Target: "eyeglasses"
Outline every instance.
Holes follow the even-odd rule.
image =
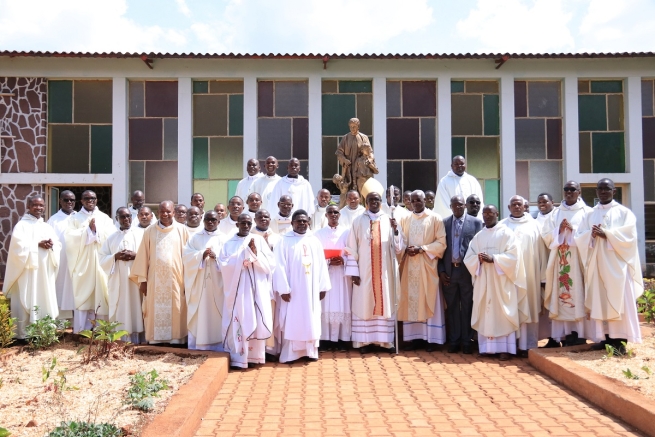
[[[97,199],[97,197],[83,197],[83,200],[88,201],[96,201]]]
[[[577,188],[571,187],[565,187],[564,186],[563,191],[568,192],[573,192],[577,191]]]
[[[67,203],[75,203],[75,199],[61,199],[62,202]]]

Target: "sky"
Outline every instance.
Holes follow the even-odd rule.
[[[330,53],[510,53],[621,52],[655,51],[655,0],[319,0],[0,0],[0,50],[39,51],[214,53]]]

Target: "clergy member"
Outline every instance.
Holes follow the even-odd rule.
[[[186,219],[188,211],[187,207],[183,204],[179,204],[175,206],[174,213],[174,218],[177,223],[184,225],[186,224]]]
[[[445,320],[437,268],[438,261],[443,255],[446,248],[446,234],[443,222],[440,216],[425,208],[425,193],[416,189],[411,196],[412,214],[400,220],[400,226],[406,247],[400,266],[401,286],[398,313],[398,320],[403,322],[403,341],[413,341],[406,349],[413,350],[421,340],[429,342],[426,348],[428,352],[435,350],[436,344],[444,344],[446,340]]]
[[[90,319],[99,318],[106,319],[108,314],[107,276],[100,264],[99,252],[102,246],[110,235],[116,231],[113,221],[110,217],[97,208],[97,194],[89,189],[82,193],[82,207],[78,213],[70,217],[68,228],[65,233],[66,253],[73,286],[75,305],[73,328],[75,333],[92,327]]]
[[[403,207],[403,204],[400,203],[400,188],[396,186],[390,186],[387,190],[386,198],[386,202],[382,205],[381,210],[386,214],[395,219],[399,222],[402,218],[410,215],[411,211]]]
[[[526,282],[517,283],[519,301],[526,297],[529,310],[527,314],[519,313],[520,319],[519,355],[527,357],[527,350],[538,347],[539,335],[539,319],[542,312],[543,304],[542,283],[545,283],[545,275],[548,257],[546,247],[541,237],[541,229],[537,222],[524,208],[524,199],[520,196],[513,196],[510,200],[508,207],[510,216],[500,222],[514,232],[519,254],[519,277],[524,277]]]
[[[253,192],[248,195],[246,202],[248,209],[247,213],[250,215],[253,220],[257,211],[261,208],[262,203],[262,199],[259,193]]]
[[[377,345],[395,353],[394,340],[397,304],[397,296],[401,289],[396,256],[403,252],[405,247],[395,220],[379,210],[382,202],[381,193],[371,192],[366,195],[367,211],[355,220],[350,229],[346,252],[348,256],[345,274],[352,277],[353,291],[351,308],[353,320],[351,324],[353,347],[359,348],[361,353],[370,353],[373,349],[373,345]]]
[[[331,200],[331,194],[329,190],[322,188],[324,189],[319,190],[316,197],[316,208],[314,213],[311,218],[311,227],[312,231],[315,231],[321,229],[327,225],[326,209],[329,204]]]
[[[300,209],[295,211],[292,217],[293,231],[285,234],[275,251],[276,266],[273,276],[273,290],[280,295],[282,301],[278,313],[279,336],[281,347],[279,361],[283,363],[306,357],[311,361],[318,360],[318,348],[321,335],[321,301],[331,286],[323,249],[320,242],[309,230],[309,215],[305,210]]]
[[[434,207],[435,197],[436,195],[434,191],[429,190],[425,191],[426,208],[433,211]]]
[[[473,194],[466,198],[466,202],[467,214],[474,217],[478,217],[481,207],[482,202],[478,196]]]
[[[138,344],[145,340],[142,307],[142,298],[138,285],[129,280],[132,266],[143,237],[143,230],[132,227],[132,219],[131,210],[126,207],[120,207],[116,212],[116,220],[120,225],[119,231],[110,235],[103,245],[100,251],[100,262],[103,269],[108,278],[108,317],[110,322],[118,322],[122,324],[117,329],[127,331],[128,335],[121,338],[125,341],[129,341],[134,344]]]
[[[144,230],[152,224],[158,222],[152,211],[150,207],[144,206],[139,209],[137,217],[137,222],[139,224],[135,227],[133,223],[131,227]]]
[[[314,196],[312,188],[309,182],[300,174],[300,161],[296,158],[290,158],[287,169],[287,175],[279,180],[275,185],[272,190],[269,198],[271,203],[278,199],[284,195],[288,195],[292,198],[292,202],[294,206],[292,212],[298,209],[304,209],[311,217],[315,211],[314,200]],[[271,204],[267,209],[271,210]]]
[[[479,198],[483,207],[483,195],[481,187],[477,179],[466,172],[466,161],[463,156],[459,155],[452,158],[451,170],[440,181],[437,188],[434,210],[445,218],[451,214],[449,207],[452,196],[457,195],[461,195],[466,198],[472,194],[476,194]]]
[[[549,341],[546,347],[559,347],[561,341],[567,346],[577,345],[579,339],[585,337],[585,326],[589,325],[586,319],[584,277],[583,264],[574,238],[575,234],[586,217],[592,211],[579,196],[581,192],[579,184],[575,181],[568,181],[564,187],[564,198],[559,207],[552,210],[544,223],[541,231],[543,239],[548,248],[549,254],[546,276],[544,299],[545,309],[551,320],[551,330],[548,334]]]
[[[224,279],[225,298],[223,323],[224,341],[224,350],[230,353],[230,366],[246,369],[249,365],[265,363],[266,341],[273,333],[273,320],[271,304],[272,286],[270,278],[275,266],[275,259],[266,241],[258,235],[251,234],[252,218],[247,214],[241,214],[238,218],[238,232],[224,243],[219,259]]]
[[[331,288],[322,302],[321,331],[321,343],[327,349],[336,349],[343,351],[347,350],[347,344],[351,339],[351,317],[352,281],[345,273],[345,249],[348,238],[349,228],[339,224],[340,214],[338,205],[328,205],[326,213],[328,221],[327,226],[314,233],[321,243],[324,250],[335,252],[325,256],[330,278]]]
[[[233,196],[228,203],[228,211],[229,215],[225,219],[220,221],[219,227],[219,231],[224,234],[225,238],[229,238],[233,235],[237,233],[237,222],[238,218],[244,210],[244,204],[243,199],[237,196]]]
[[[189,238],[187,229],[174,220],[174,202],[164,201],[159,204],[159,222],[146,229],[131,271],[130,279],[140,285],[140,290],[144,295],[144,316],[146,341],[152,344],[159,343],[185,344],[187,335],[187,309],[184,293],[183,249]]]
[[[542,193],[538,195],[537,202],[539,211],[536,217],[537,222],[542,229],[545,223],[548,219],[554,209],[553,200],[552,196],[548,193]]]
[[[340,211],[341,218],[340,219],[340,225],[344,227],[349,228],[355,219],[364,213],[366,209],[365,207],[361,205],[361,200],[359,192],[355,190],[349,190],[346,195],[346,204]]]
[[[263,173],[260,172],[260,164],[258,160],[254,158],[248,160],[246,167],[247,176],[238,183],[235,194],[243,199],[247,199],[250,193],[254,192],[252,188],[254,182],[263,176]]]
[[[280,235],[273,232],[270,228],[271,219],[270,214],[267,210],[261,209],[256,212],[254,220],[256,226],[252,229],[251,233],[263,237],[268,244],[270,249],[273,251],[281,239]]]
[[[273,232],[279,235],[283,235],[293,230],[291,222],[292,216],[292,211],[294,207],[292,198],[288,195],[282,195],[279,200],[278,205],[278,212],[271,217],[270,227]]]
[[[186,217],[186,222],[185,226],[190,236],[203,231],[204,227],[202,225],[203,215],[199,207],[193,206],[188,209]]]
[[[198,207],[201,211],[202,216],[204,216],[204,208],[205,202],[204,195],[201,193],[194,193],[191,198],[190,206],[194,206]]]
[[[487,205],[483,208],[482,216],[485,227],[473,237],[463,261],[474,279],[473,306],[471,324],[478,333],[479,354],[498,354],[501,361],[509,360],[511,354],[516,354],[516,335],[519,330],[519,302],[516,282],[519,271],[519,260],[518,247],[513,231],[498,222],[498,211],[494,205]],[[527,302],[523,303],[523,311],[527,313]]]
[[[643,294],[643,281],[639,256],[638,239],[635,215],[628,209],[614,200],[615,186],[612,180],[605,178],[598,181],[596,191],[599,202],[586,217],[576,233],[575,242],[585,266],[585,306],[593,325],[591,332],[585,332],[585,336],[595,341],[605,340],[598,347],[604,347],[603,343],[611,345],[621,353],[626,353],[626,342],[641,343],[641,336],[635,300]]]
[[[221,203],[219,203],[215,205],[214,210],[218,215],[218,217],[219,221],[220,221],[227,217],[227,209],[225,205]]]
[[[3,287],[3,294],[10,299],[10,310],[11,316],[17,319],[15,336],[19,339],[24,339],[26,335],[25,330],[26,326],[48,315],[54,319],[59,315],[55,282],[56,282],[61,248],[61,244],[53,228],[42,220],[42,215],[45,210],[45,203],[42,196],[34,196],[27,199],[27,211],[13,229],[7,257],[6,270]]]
[[[261,177],[255,180],[250,191],[259,193],[262,198],[262,208],[270,211],[275,209],[275,204],[276,200],[271,201],[270,196],[272,190],[275,184],[282,178],[276,173],[279,165],[278,160],[273,156],[266,157],[265,166],[265,174]]]
[[[52,226],[61,244],[60,259],[56,282],[57,301],[59,310],[59,319],[72,319],[75,307],[73,290],[66,252],[65,239],[64,235],[68,225],[68,219],[77,212],[74,209],[76,201],[75,194],[69,190],[60,191],[59,200],[60,208],[58,212],[50,217],[47,223]]]
[[[184,291],[187,307],[188,349],[201,350],[223,351],[223,344],[222,322],[224,298],[224,279],[218,262],[218,258],[223,245],[222,234],[217,230],[219,222],[217,212],[209,211],[204,214],[202,231],[192,235],[184,249]]]
[[[145,201],[145,196],[143,192],[139,190],[137,190],[132,193],[131,200],[132,204],[127,206],[132,216],[132,226],[135,227],[139,226],[140,222],[138,218],[138,214],[140,209],[144,207]],[[150,224],[156,223],[157,219],[153,216]],[[120,225],[117,221],[117,224],[120,228]]]

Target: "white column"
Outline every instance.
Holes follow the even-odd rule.
[[[386,109],[386,77],[373,77],[373,145],[376,162],[380,173],[375,177],[385,188],[386,194],[387,182],[387,139],[386,120],[387,116]]]
[[[564,181],[572,180],[580,182],[579,145],[578,101],[578,78],[573,75],[566,75],[563,80],[563,171]]]
[[[515,119],[514,96],[514,78],[510,75],[503,75],[500,79],[500,170],[501,177],[500,190],[500,202],[503,206],[507,200],[516,193],[515,139]],[[501,212],[501,216],[506,216],[505,208],[498,205],[499,212]]]
[[[452,148],[451,99],[451,77],[439,75],[437,85],[438,89],[437,94],[437,115],[438,173],[438,181],[446,175],[450,169],[452,159],[451,152]],[[435,186],[430,189],[435,189]]]
[[[309,99],[308,106],[309,139],[308,162],[308,166],[309,180],[315,195],[322,186],[322,84],[320,75],[309,75],[308,92]]]
[[[626,171],[630,173],[629,180],[632,181],[629,187],[629,206],[636,217],[638,225],[638,241],[641,264],[645,268],[645,226],[643,174],[643,150],[642,127],[641,88],[641,77],[628,77],[625,81],[624,101],[625,125],[625,142],[627,161]]]
[[[128,151],[128,130],[127,126],[128,118],[127,112],[128,106],[127,85],[128,83],[126,77],[113,77],[112,105],[112,197],[111,212],[115,211],[116,208],[127,205],[128,193],[129,168]]]
[[[192,95],[192,79],[188,77],[180,77],[178,80],[178,202],[185,202],[190,199],[193,193],[193,118]]]
[[[246,76],[244,79],[244,108],[243,131],[243,177],[247,176],[246,166],[248,160],[254,157],[258,157],[257,152],[257,78],[254,76]]]

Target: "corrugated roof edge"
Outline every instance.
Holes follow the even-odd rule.
[[[5,51],[0,51],[0,57],[50,57],[73,58],[134,58],[141,59],[145,58],[156,59],[271,59],[402,59],[496,59],[506,56],[515,59],[582,59],[605,58],[624,58],[655,57],[655,52],[592,53],[500,53],[432,54],[303,54],[248,54],[230,53],[226,54],[194,53],[155,53],[91,52],[6,51]]]

